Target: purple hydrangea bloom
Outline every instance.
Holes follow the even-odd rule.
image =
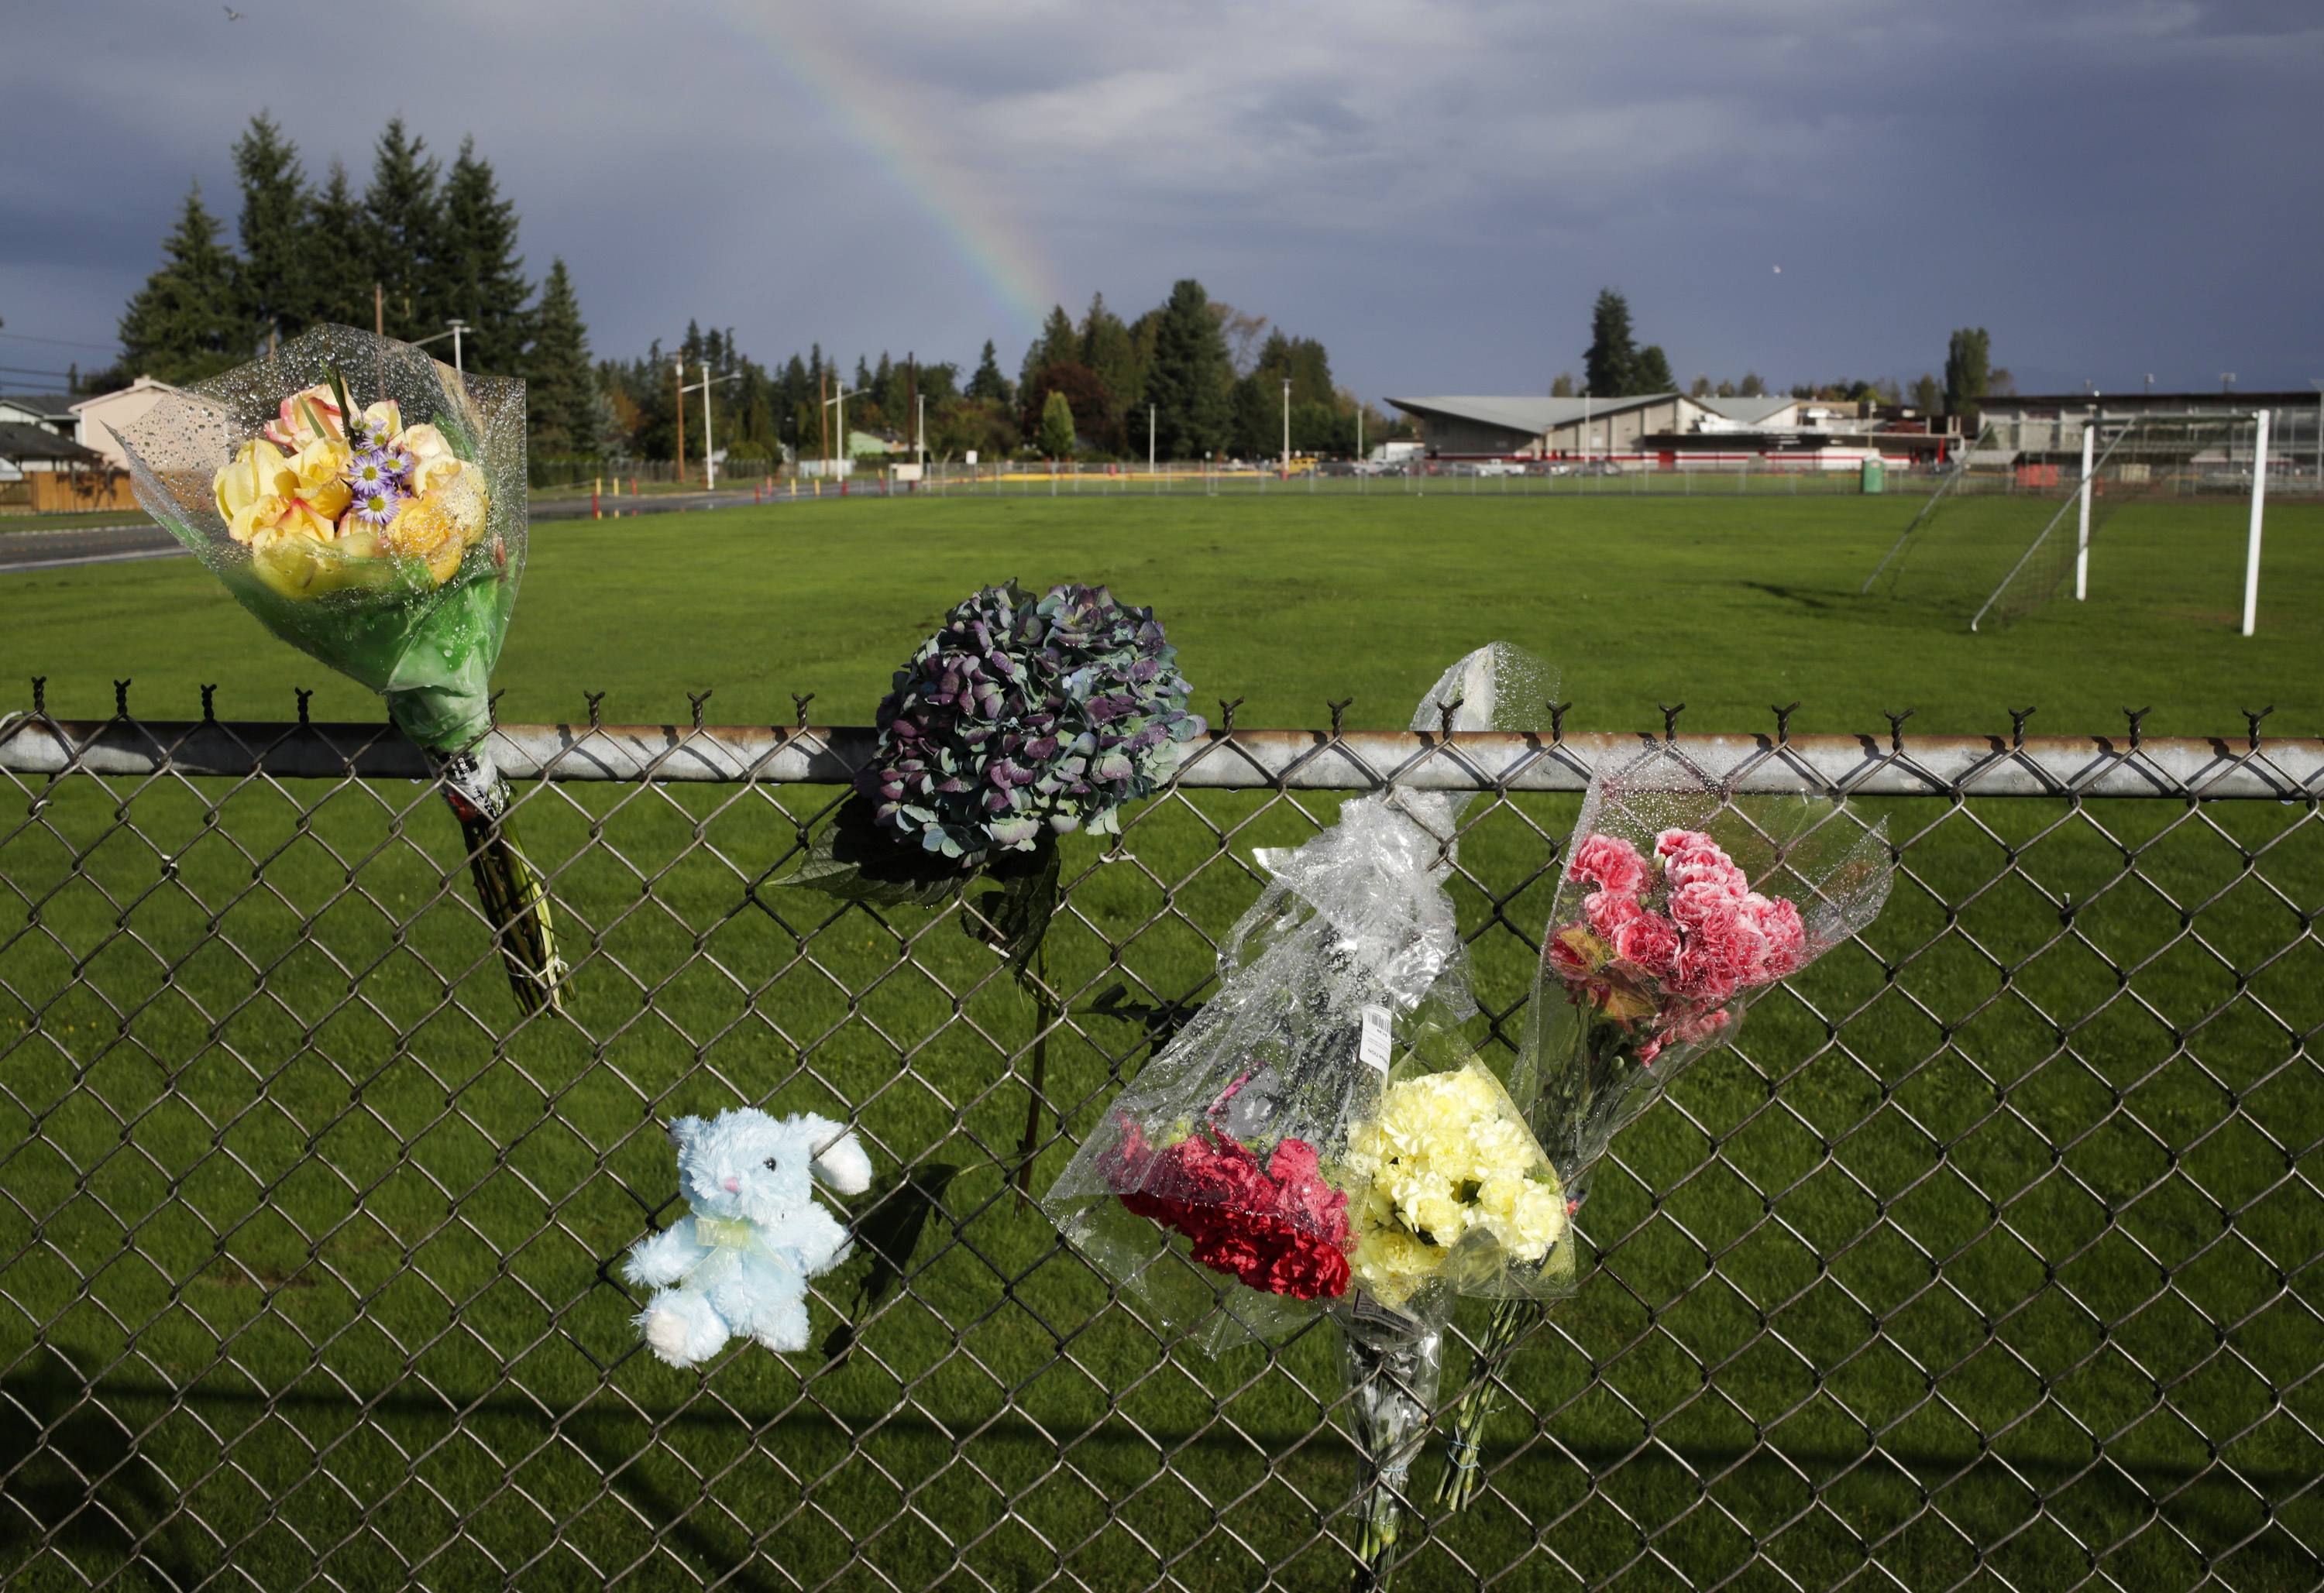
[[[881,828],[969,869],[997,850],[1032,851],[1045,833],[1114,833],[1121,805],[1153,794],[1175,770],[1182,744],[1204,731],[1204,722],[1185,709],[1189,689],[1151,610],[1123,606],[1103,588],[1063,585],[1037,598],[1012,584],[980,591],[957,606],[902,670],[879,711],[879,750],[856,782]]]

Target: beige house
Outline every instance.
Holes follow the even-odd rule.
[[[129,461],[113,434],[113,429],[124,428],[143,417],[163,397],[179,390],[141,374],[130,387],[80,401],[70,406],[77,419],[75,439],[85,447],[103,455],[113,466],[125,470]]]

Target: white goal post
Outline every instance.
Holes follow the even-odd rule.
[[[2254,635],[2255,631],[2270,427],[2270,412],[2256,411],[2252,492],[2248,529],[2241,631],[2246,638]]]

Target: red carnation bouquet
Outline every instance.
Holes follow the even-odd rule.
[[[1577,1210],[1586,1197],[1591,1174],[1617,1132],[1642,1113],[1697,1056],[1734,1038],[1749,997],[1801,970],[1873,922],[1886,898],[1894,866],[1882,824],[1862,824],[1843,805],[1780,762],[1760,766],[1748,792],[1734,791],[1665,742],[1593,778],[1568,849],[1569,861],[1553,904],[1514,1088],[1530,1098],[1529,1117]],[[1437,1497],[1457,1510],[1480,1486],[1479,1446],[1509,1357],[1547,1307],[1513,1290],[1498,1303],[1469,1384],[1456,1403],[1449,1467]]]
[[[1124,1120],[1120,1141],[1100,1157],[1100,1171],[1128,1211],[1190,1238],[1189,1258],[1251,1289],[1298,1301],[1337,1298],[1346,1293],[1351,1276],[1348,1254],[1352,1247],[1345,1193],[1323,1179],[1316,1147],[1297,1137],[1279,1138],[1265,1161],[1230,1133],[1207,1122],[1166,1146],[1148,1140],[1136,1122]]]

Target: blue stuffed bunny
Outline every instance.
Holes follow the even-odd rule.
[[[716,1353],[732,1336],[750,1336],[774,1351],[798,1351],[809,1342],[805,1293],[808,1279],[840,1265],[853,1249],[845,1229],[814,1198],[816,1176],[843,1194],[862,1193],[871,1183],[870,1158],[846,1125],[808,1114],[779,1119],[745,1107],[707,1119],[687,1117],[671,1122],[682,1192],[691,1202],[692,1214],[632,1248],[623,1271],[632,1284],[657,1290],[635,1321],[652,1353],[674,1367],[694,1366]]]

